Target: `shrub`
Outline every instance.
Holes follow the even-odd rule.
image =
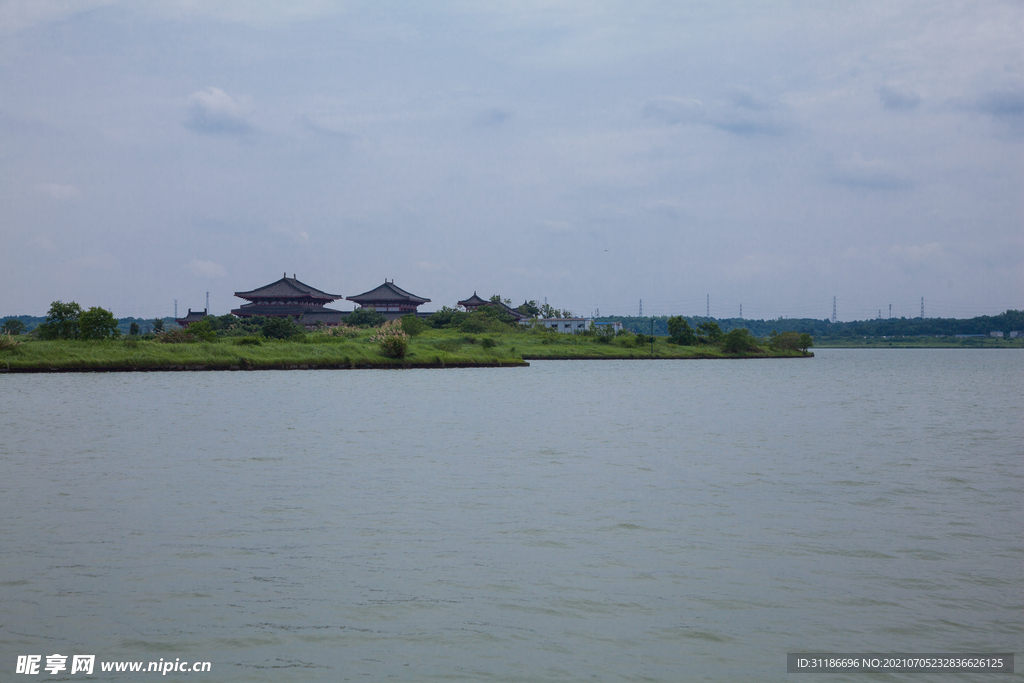
[[[0,335],[0,351],[13,351],[22,345],[20,341],[7,334]]]
[[[197,341],[196,336],[183,329],[175,329],[159,335],[158,340],[163,343],[192,343]]]
[[[198,339],[207,342],[215,341],[217,336],[208,317],[202,319],[189,325],[188,332]]]
[[[484,338],[481,342],[481,348],[493,348],[497,345],[495,339],[489,338]]]
[[[382,325],[387,321],[384,315],[378,312],[373,307],[362,307],[350,313],[345,319],[347,325],[359,327],[376,327]]]
[[[262,340],[260,337],[250,336],[248,337],[243,337],[237,338],[233,343],[237,345],[256,346],[262,345]]]
[[[732,330],[724,336],[723,351],[727,353],[741,353],[758,351],[759,349],[756,339],[744,328],[738,328]]]
[[[646,346],[649,342],[649,336],[642,333],[637,333],[634,342],[636,347],[641,347]]]
[[[262,335],[267,338],[274,339],[286,339],[304,334],[304,330],[299,326],[289,317],[269,317],[264,323],[262,327]]]
[[[402,329],[407,335],[412,336],[418,335],[426,329],[426,324],[418,317],[412,314],[403,316],[400,320]]]
[[[386,357],[393,358],[405,358],[408,348],[408,335],[402,330],[400,321],[394,320],[382,325],[371,340],[378,343],[382,354]]]

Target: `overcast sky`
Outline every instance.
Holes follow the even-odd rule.
[[[214,315],[243,303],[232,295],[295,273],[307,284],[350,297],[389,280],[441,307],[476,293],[550,302],[579,314],[636,315],[642,298],[644,314],[705,314],[747,317],[830,317],[835,295],[839,320],[918,315],[923,296],[927,316],[967,317],[1024,307],[1024,5],[1020,2],[679,2],[331,2],[0,0],[0,315],[44,314],[54,299],[108,307],[118,316],[157,317],[204,307],[207,290]]]

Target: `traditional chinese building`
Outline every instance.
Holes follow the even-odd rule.
[[[176,318],[175,322],[183,328],[187,328],[192,323],[198,321],[207,316],[207,310],[205,309],[201,312],[194,312],[189,309],[187,315],[182,318]]]
[[[374,289],[359,295],[346,297],[350,301],[357,303],[361,307],[374,309],[390,320],[398,318],[408,314],[416,315],[418,306],[431,300],[414,295],[394,285],[393,281],[386,280],[383,284]]]
[[[249,301],[231,312],[234,316],[245,318],[257,316],[280,317],[291,317],[299,324],[309,328],[321,323],[332,326],[340,324],[347,313],[323,307],[343,296],[339,294],[330,294],[298,281],[295,276],[288,278],[286,272],[280,280],[248,292],[235,292],[235,296]]]
[[[471,298],[457,302],[457,306],[462,306],[468,312],[473,312],[484,306],[496,306],[505,313],[513,317],[516,322],[518,322],[530,316],[528,316],[502,302],[495,302],[481,298],[475,291]]]

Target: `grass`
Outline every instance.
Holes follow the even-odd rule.
[[[313,368],[522,366],[532,359],[607,359],[652,358],[650,343],[638,348],[632,344],[633,336],[618,337],[609,343],[600,343],[595,337],[566,335],[548,332],[518,332],[469,334],[453,330],[429,330],[410,338],[407,356],[401,359],[387,358],[380,353],[379,345],[371,340],[374,330],[362,330],[355,336],[334,337],[314,332],[294,340],[260,340],[256,342],[251,338],[222,338],[212,342],[182,343],[164,343],[155,340],[57,341],[26,340],[13,348],[0,349],[0,372],[175,370],[200,369],[296,369]],[[655,341],[653,358],[735,358],[714,347],[684,347],[669,345],[664,338]],[[799,357],[799,352],[765,352],[738,357]]]

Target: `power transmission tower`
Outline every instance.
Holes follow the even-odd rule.
[[[710,318],[710,311],[709,294],[707,295],[706,312],[706,317]]]
[[[642,300],[643,299],[640,299],[639,304],[639,312],[638,317],[643,317]]]
[[[174,301],[174,316],[176,320],[178,317],[178,308],[177,303],[178,305],[178,301],[176,298]]]
[[[207,290],[206,295],[206,308],[205,310],[208,315],[209,313],[209,293]]]
[[[921,306],[920,315],[921,319],[924,319],[925,315],[924,314],[924,297],[921,297]]]
[[[888,318],[891,319],[892,317],[892,305],[890,302],[889,307],[889,313]]]
[[[837,315],[836,298],[834,295],[833,300],[832,323],[836,323]]]

